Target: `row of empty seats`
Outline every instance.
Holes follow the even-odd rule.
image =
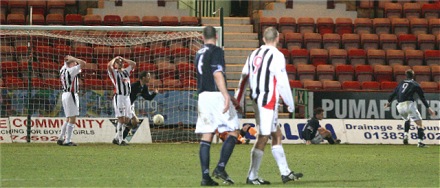
[[[134,15],[127,15],[122,17],[122,18],[118,15],[106,15],[102,18],[100,15],[96,15],[92,14],[83,16],[79,14],[67,14],[64,18],[63,14],[52,13],[54,14],[48,14],[45,16],[42,14],[32,14],[32,25],[84,25],[95,26],[99,25],[110,26],[176,26],[198,26],[199,24],[197,17],[189,16],[181,16],[179,21],[179,17],[175,16],[162,16],[159,20],[159,17],[155,16],[143,16],[142,19],[138,16]],[[23,14],[17,13],[12,13],[7,15],[1,14],[0,24],[18,25],[22,25],[29,24],[29,14],[27,17]]]
[[[383,34],[381,33],[404,34],[409,34],[411,33],[416,35],[421,33],[428,34],[439,34],[440,22],[439,18],[376,18],[372,19],[366,18],[356,18],[354,21],[354,25],[351,18],[336,18],[334,22],[331,17],[317,18],[316,23],[314,19],[310,17],[301,17],[296,20],[294,17],[283,17],[279,18],[279,22],[277,22],[277,18],[273,17],[260,17],[260,32],[264,31],[265,28],[270,27],[277,27],[281,33],[296,32],[304,34],[305,33],[318,33],[322,35],[326,33],[336,33],[340,35],[348,33],[358,33],[356,34],[368,33]]]
[[[416,65],[429,65],[440,64],[440,50],[428,50],[424,51],[418,50],[381,50],[369,49],[371,50],[355,49],[348,50],[340,49],[332,49],[328,50],[324,49],[313,49],[309,50],[305,49],[294,49],[290,51],[286,49],[280,49],[289,64],[297,65],[300,64],[311,64],[316,66],[320,64],[330,64],[335,65],[342,64],[346,64],[354,66],[361,64],[373,65],[377,64],[386,65],[391,65],[395,64],[415,66]]]
[[[282,48],[286,48],[290,50],[304,48],[309,50],[315,48],[334,49],[339,49],[341,48],[346,50],[355,49],[382,49],[386,50],[391,49],[410,49],[414,50],[418,49],[423,50],[434,50],[439,48],[440,40],[440,34],[435,35],[431,34],[421,34],[417,35],[409,34],[402,34],[398,35],[392,34],[344,34],[341,36],[337,34],[329,33],[322,35],[315,33],[307,33],[303,34],[299,33],[279,33],[279,42],[278,47]]]
[[[26,12],[30,11],[30,7],[32,7],[32,12],[36,14],[55,13],[64,14],[64,9],[65,11],[66,6],[76,6],[77,4],[77,0],[8,0],[1,0],[1,8],[2,14],[9,12],[9,13],[26,14]]]
[[[359,0],[359,8],[364,9],[376,9],[383,12],[383,17],[432,17],[439,18],[440,4],[435,0],[431,3],[427,0],[418,0],[414,1],[408,0],[400,1],[402,0],[397,0],[397,2],[393,2],[392,0],[383,0],[377,1],[377,7],[374,6],[374,0]]]
[[[347,91],[354,91],[358,90],[365,91],[390,91],[394,90],[397,86],[399,82],[389,81],[378,82],[374,81],[366,81],[362,82],[356,81],[342,81],[344,82],[327,80],[321,81],[317,81],[309,80],[302,82],[298,80],[290,80],[290,86],[293,88],[303,88],[311,90],[327,90],[342,91],[340,90]],[[423,81],[419,82],[422,89],[426,92],[439,92],[440,82],[429,82]]]
[[[316,66],[307,64],[302,64],[295,66],[289,64],[285,66],[289,79],[302,81],[307,80],[320,80],[318,81],[327,80],[348,81],[376,81],[380,82],[385,81],[394,81],[399,82],[405,79],[405,71],[411,68],[415,71],[415,80],[420,81],[440,81],[440,65],[424,66],[417,65],[415,66],[396,65],[392,66],[384,65],[359,65],[355,66],[345,65],[339,65],[335,66],[331,65],[320,65]]]

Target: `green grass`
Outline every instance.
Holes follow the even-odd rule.
[[[0,187],[59,187],[63,186],[74,187],[194,187],[199,186],[201,176],[198,152],[199,144],[166,144],[130,145],[126,147],[121,147],[109,144],[82,144],[77,147],[61,147],[54,144],[0,144],[1,164],[1,178]],[[266,149],[260,173],[263,178],[272,182],[271,187],[433,187],[439,187],[439,152],[440,146],[432,146],[428,148],[418,148],[414,146],[394,145],[314,145],[310,146],[285,144],[284,147],[291,170],[304,173],[304,178],[299,181],[282,184],[279,172],[270,150],[270,145]],[[236,182],[235,187],[246,187],[245,180],[247,175],[251,145],[237,145],[227,168],[228,173]],[[211,171],[219,157],[219,152],[221,145],[215,143],[211,149]]]

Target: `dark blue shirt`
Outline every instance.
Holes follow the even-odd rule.
[[[396,97],[398,102],[410,101],[414,101],[414,94],[417,93],[421,101],[422,101],[426,108],[429,108],[429,105],[425,98],[424,93],[420,86],[417,82],[412,79],[410,80],[405,80],[401,81],[392,94],[388,97],[388,102],[390,102]]]
[[[131,84],[131,88],[130,99],[132,105],[139,95],[143,97],[146,100],[152,100],[156,95],[157,94],[153,92],[151,95],[149,91],[148,92],[148,87],[145,83],[145,85],[141,85],[140,81],[138,81]]]
[[[219,91],[214,79],[214,73],[218,71],[222,72],[223,76],[225,76],[225,66],[224,53],[222,49],[212,44],[205,44],[196,54],[195,65],[197,72],[197,81],[198,93],[201,93],[205,91]],[[226,77],[225,80],[226,82]]]
[[[311,117],[313,118],[309,119],[307,123],[304,127],[302,131],[302,135],[305,141],[306,140],[312,140],[315,136],[317,132],[319,127],[321,127],[319,123],[319,120],[315,117]]]

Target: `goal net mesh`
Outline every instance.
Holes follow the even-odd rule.
[[[151,74],[151,79],[148,84],[151,93],[157,88],[160,92],[153,100],[149,101],[139,97],[135,102],[135,112],[140,119],[149,120],[153,142],[192,142],[200,139],[194,133],[194,129],[197,118],[197,110],[196,75],[193,62],[196,51],[203,45],[201,27],[98,27],[78,26],[74,27],[20,26],[9,28],[5,26],[0,30],[1,56],[0,70],[1,102],[0,116],[4,117],[15,116],[27,116],[29,108],[32,117],[65,117],[61,102],[61,83],[59,77],[59,71],[67,54],[83,60],[87,62],[80,75],[80,90],[79,94],[80,106],[80,117],[105,117],[114,118],[114,113],[112,101],[113,93],[113,86],[107,73],[107,64],[112,58],[119,56],[136,61],[137,66],[130,76],[132,82],[136,81],[139,73],[145,70]],[[152,123],[152,117],[156,114],[162,114],[166,120],[164,125],[159,126]],[[28,93],[28,83],[31,89],[30,97]]]

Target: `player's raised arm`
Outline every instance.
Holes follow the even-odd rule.
[[[111,72],[114,66],[114,61],[115,63],[116,59],[121,58],[118,56],[114,58],[110,61],[109,62],[107,67],[108,71],[110,71]]]
[[[133,68],[136,66],[136,62],[129,59],[121,58],[126,62]]]

